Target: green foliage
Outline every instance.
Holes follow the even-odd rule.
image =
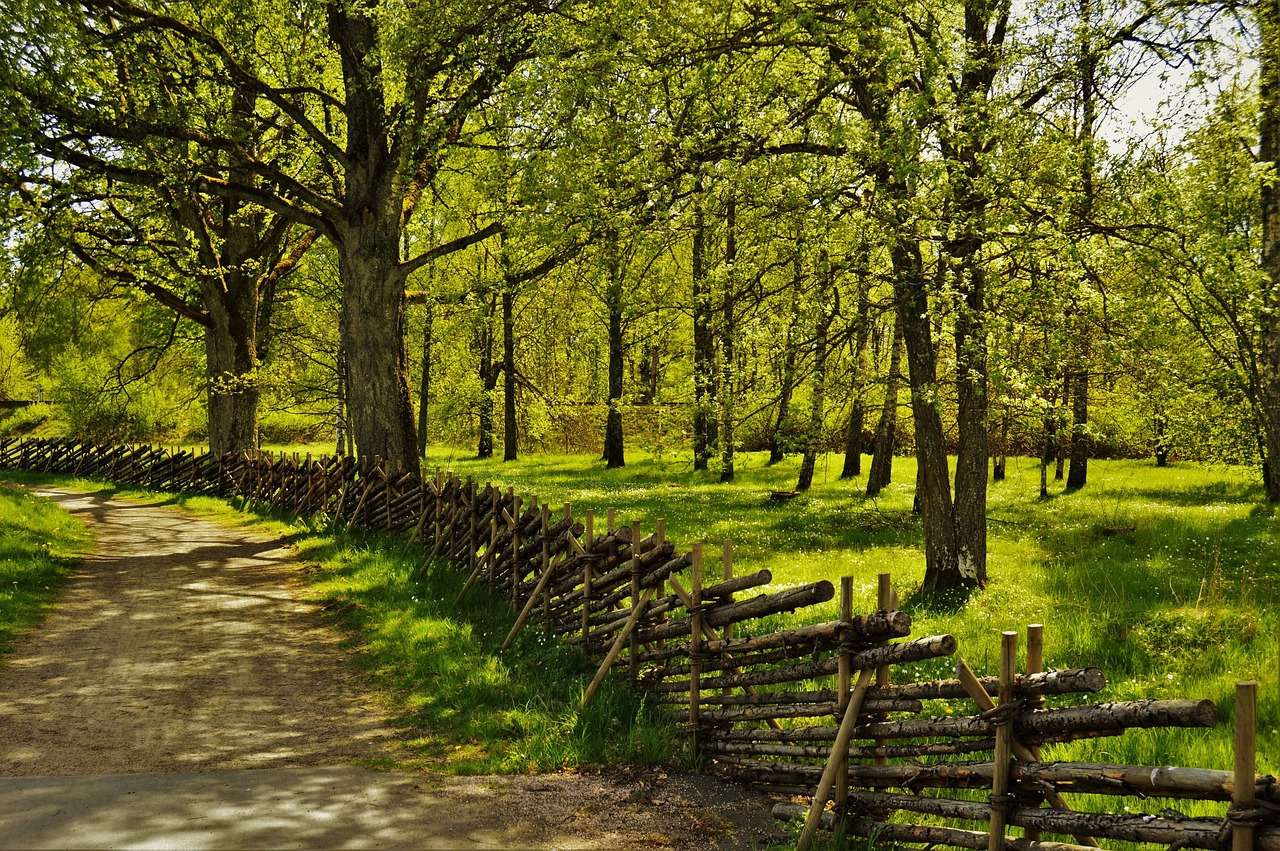
[[[81,523],[48,501],[8,487],[0,487],[0,654],[11,653],[15,639],[38,623],[52,606],[61,583],[70,573],[89,544],[89,535]]]
[[[52,406],[46,403],[40,403],[17,409],[0,419],[0,437],[21,436],[43,436],[44,426],[57,415]]]

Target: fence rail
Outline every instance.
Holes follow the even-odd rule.
[[[517,614],[503,649],[533,620],[598,662],[584,705],[612,671],[653,693],[702,759],[706,771],[786,795],[811,797],[799,846],[807,848],[820,824],[840,821],[847,833],[894,842],[969,848],[1058,849],[1097,847],[1099,839],[1186,848],[1280,851],[1280,790],[1274,777],[1256,775],[1256,685],[1239,683],[1235,711],[1236,762],[1231,771],[1039,761],[1045,744],[1112,736],[1136,729],[1214,726],[1219,718],[1211,701],[1147,700],[1077,704],[1106,686],[1100,669],[1043,670],[1041,630],[1028,628],[1027,671],[1015,671],[1018,633],[1004,633],[999,677],[974,677],[951,635],[912,637],[910,615],[899,610],[884,573],[873,612],[856,613],[852,578],[840,580],[838,619],[779,631],[765,631],[759,619],[827,603],[836,597],[836,587],[826,580],[768,592],[769,571],[737,575],[729,542],[719,554],[715,582],[700,543],[684,550],[667,538],[662,520],[645,536],[638,525],[618,526],[611,508],[600,525],[592,510],[579,520],[568,503],[555,512],[547,503],[438,471],[432,478],[390,468],[378,459],[208,452],[148,446],[114,446],[73,441],[0,439],[0,468],[97,477],[151,488],[247,498],[287,511],[404,534],[428,553],[420,571],[440,557],[467,575],[462,596],[481,583],[509,600]],[[924,682],[892,673],[895,667],[955,655],[956,679]],[[1075,793],[1114,796],[1115,812],[1077,812],[1066,797]],[[1157,797],[1171,802],[1162,815],[1129,815],[1122,801]],[[1219,816],[1190,818],[1177,813],[1176,801],[1222,802]],[[1072,841],[1042,841],[1043,833]]]

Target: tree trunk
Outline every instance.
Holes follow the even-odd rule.
[[[256,451],[258,447],[258,415],[259,397],[255,340],[255,329],[257,313],[256,287],[253,281],[226,294],[220,299],[206,300],[212,327],[205,328],[206,374],[208,382],[208,435],[210,451],[215,454]]]
[[[502,293],[503,345],[504,413],[504,461],[513,461],[518,459],[518,435],[516,399],[516,370],[514,358],[514,284],[508,281]]]
[[[345,171],[344,201],[336,227],[342,288],[341,336],[347,352],[349,423],[359,454],[381,456],[392,470],[401,465],[416,473],[419,468],[404,335],[405,273],[400,264],[403,205],[397,182],[397,163],[390,150],[373,17],[345,12],[332,5],[329,17],[330,38],[340,46],[345,84],[346,151],[352,159]]]
[[[959,408],[958,417],[958,451],[956,464],[954,508],[960,585],[986,585],[987,528],[986,513],[987,502],[988,416],[987,348],[985,333],[985,272],[974,246],[966,248],[960,275],[967,280],[962,288],[965,298],[956,319],[957,376]]]
[[[625,455],[622,411],[625,356],[623,332],[623,271],[617,243],[618,235],[612,231],[608,237],[611,243],[608,247],[607,272],[609,279],[606,292],[606,309],[608,316],[608,410],[605,429],[604,458],[608,470],[625,466]]]
[[[1280,502],[1280,189],[1270,180],[1262,180],[1260,184],[1262,215],[1262,266],[1270,284],[1263,292],[1263,309],[1260,313],[1259,370],[1259,398],[1257,407],[1260,412],[1263,448],[1262,470],[1267,501],[1274,503]],[[1273,4],[1261,3],[1258,7],[1258,22],[1261,39],[1259,78],[1260,82],[1260,164],[1273,166],[1280,157],[1280,13]]]
[[[799,320],[799,294],[803,279],[802,268],[802,256],[798,240],[793,262],[792,298],[790,308],[790,316],[783,343],[783,359],[780,380],[778,409],[770,437],[770,446],[769,465],[776,464],[783,460],[785,453],[782,441],[782,437],[789,425],[790,407],[795,387],[796,365],[795,337]]]
[[[916,495],[922,519],[926,567],[922,590],[928,593],[964,585],[966,577],[960,573],[944,431],[935,398],[937,381],[936,354],[928,311],[927,286],[923,273],[920,246],[899,237],[891,249],[895,297],[906,351],[914,421],[919,484]],[[890,198],[909,198],[906,186],[902,185]]]
[[[424,456],[428,442],[430,417],[429,417],[433,347],[434,341],[433,337],[435,308],[434,300],[428,300],[424,322],[423,347],[421,378],[419,391],[418,434],[418,452],[420,457]]]
[[[735,474],[734,465],[735,450],[733,433],[736,402],[736,384],[735,343],[736,325],[735,318],[736,284],[735,269],[737,249],[736,242],[736,199],[730,198],[727,206],[725,262],[728,272],[722,302],[722,337],[723,379],[721,383],[721,395],[722,465],[720,479],[722,483],[732,482]]]
[[[340,456],[345,455],[349,456],[353,454],[353,441],[347,424],[346,403],[347,396],[346,357],[344,345],[339,341],[336,363],[335,422],[335,453]]]
[[[853,373],[850,416],[846,428],[843,466],[840,478],[847,479],[861,475],[862,452],[863,448],[862,436],[866,412],[865,397],[867,381],[865,355],[871,331],[870,314],[870,302],[868,295],[870,276],[868,267],[869,249],[864,245],[859,254],[858,283],[858,303],[852,360]]]
[[[477,458],[482,459],[492,458],[494,450],[493,432],[494,418],[494,395],[500,370],[493,362],[493,343],[492,322],[493,298],[491,297],[484,311],[480,333],[480,358],[478,370],[482,390],[479,402],[478,423]]]
[[[1064,413],[1060,416],[1058,411],[1064,411],[1071,396],[1071,379],[1070,372],[1065,372],[1063,378],[1063,393],[1062,406],[1054,410],[1055,421],[1053,434],[1054,438],[1055,482],[1060,482],[1064,480],[1065,458],[1063,442],[1058,432],[1058,422],[1065,424],[1066,418]]]
[[[824,286],[819,294],[820,302],[819,313],[814,340],[815,369],[810,419],[807,431],[805,447],[796,487],[797,491],[806,491],[811,487],[816,461],[816,456],[821,443],[824,418],[826,375],[826,365],[828,353],[828,330],[835,312],[828,303],[833,292],[828,286]],[[825,270],[821,273],[828,284],[830,272]]]
[[[1154,418],[1154,428],[1156,440],[1154,453],[1157,467],[1165,468],[1168,464],[1169,447],[1167,441],[1167,417],[1162,413],[1157,413]]]
[[[1088,430],[1089,390],[1090,381],[1087,352],[1082,354],[1072,375],[1072,428],[1070,448],[1070,463],[1067,474],[1066,489],[1071,490],[1083,488],[1087,482],[1087,469],[1090,452],[1090,440]]]
[[[710,286],[706,261],[706,226],[702,194],[703,186],[700,178],[694,188],[694,219],[691,263],[692,271],[692,286],[694,402],[693,422],[694,442],[694,470],[706,470],[717,439],[717,427],[715,419],[715,402],[714,351],[710,319]]]
[[[865,493],[869,497],[875,497],[891,480],[893,455],[896,435],[898,396],[901,379],[902,325],[895,315],[891,346],[890,359],[885,386],[885,395],[872,449],[873,455]]]

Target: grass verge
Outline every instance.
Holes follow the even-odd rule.
[[[37,624],[51,608],[62,583],[74,568],[92,540],[82,523],[50,502],[9,487],[0,487],[0,665],[6,655],[13,651],[16,638]]]

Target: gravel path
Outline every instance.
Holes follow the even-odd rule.
[[[113,847],[651,848],[748,848],[771,832],[768,800],[708,778],[689,776],[582,776],[461,778],[361,769],[351,763],[394,756],[394,740],[317,607],[301,600],[298,568],[284,542],[211,523],[157,501],[143,503],[43,486],[35,490],[86,520],[97,546],[62,590],[58,606],[39,630],[20,642],[0,673],[0,848]]]

